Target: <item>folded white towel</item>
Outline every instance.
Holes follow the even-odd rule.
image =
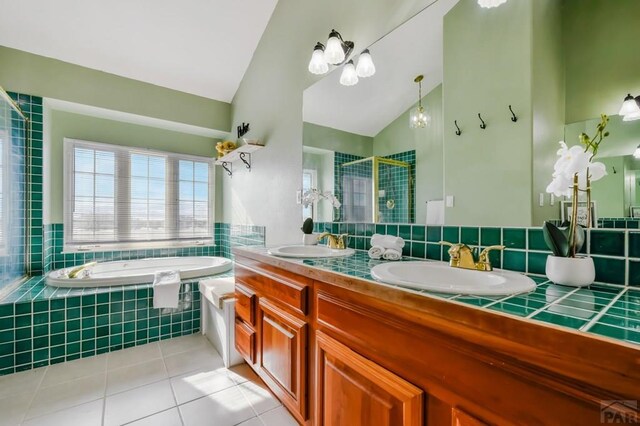
[[[404,238],[397,237],[390,235],[374,234],[371,239],[371,246],[378,246],[382,247],[386,249],[393,249],[397,251],[401,252],[405,244]]]
[[[384,247],[378,246],[373,246],[368,250],[368,254],[370,258],[375,259],[380,259],[386,249]]]
[[[383,255],[383,259],[393,261],[400,260],[402,257],[402,252],[394,249],[386,249]]]
[[[179,300],[179,292],[181,283],[180,276],[178,271],[159,271],[154,274],[153,291],[153,308],[177,308]]]

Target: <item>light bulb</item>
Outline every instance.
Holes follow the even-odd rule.
[[[327,63],[324,58],[323,45],[320,43],[318,43],[315,48],[308,66],[308,70],[313,74],[319,75],[327,73],[329,68]]]
[[[340,84],[347,86],[352,86],[358,83],[358,76],[354,65],[351,59],[344,67],[340,79]]]
[[[339,34],[333,29],[328,39],[324,53],[324,58],[327,63],[335,65],[342,63],[345,59],[345,53],[343,47],[342,42],[339,37]]]
[[[623,102],[622,106],[619,112],[619,115],[625,117],[631,114],[640,114],[640,107],[638,103],[634,97],[629,93],[625,98]],[[625,120],[628,121],[630,120]]]
[[[364,78],[369,77],[374,75],[376,71],[375,66],[372,60],[372,58],[368,49],[366,49],[360,54],[356,68],[357,76]]]
[[[492,8],[500,6],[502,4],[506,3],[507,0],[478,0],[478,4],[482,7],[485,8]]]

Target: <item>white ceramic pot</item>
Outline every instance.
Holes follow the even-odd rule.
[[[595,269],[592,257],[578,257],[574,258],[566,257],[560,257],[548,255],[546,265],[546,274],[549,279],[556,284],[577,287],[587,286],[593,283],[595,279]]]
[[[317,235],[312,233],[313,234],[303,234],[302,241],[303,245],[317,245],[318,243]]]

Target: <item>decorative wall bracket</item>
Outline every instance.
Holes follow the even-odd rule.
[[[222,157],[218,158],[215,162],[216,165],[220,165],[226,172],[228,176],[233,176],[233,162],[237,161],[241,161],[250,172],[252,165],[252,157],[251,153],[264,147],[260,145],[245,144],[227,154]]]

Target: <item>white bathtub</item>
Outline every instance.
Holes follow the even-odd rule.
[[[78,278],[68,278],[67,274],[72,268],[66,268],[53,271],[46,276],[46,284],[56,287],[101,287],[140,284],[153,282],[155,271],[179,270],[181,280],[185,280],[214,275],[227,271],[232,268],[232,260],[220,257],[170,257],[168,258],[153,258],[137,260],[104,262],[88,267],[89,272],[86,277]]]

